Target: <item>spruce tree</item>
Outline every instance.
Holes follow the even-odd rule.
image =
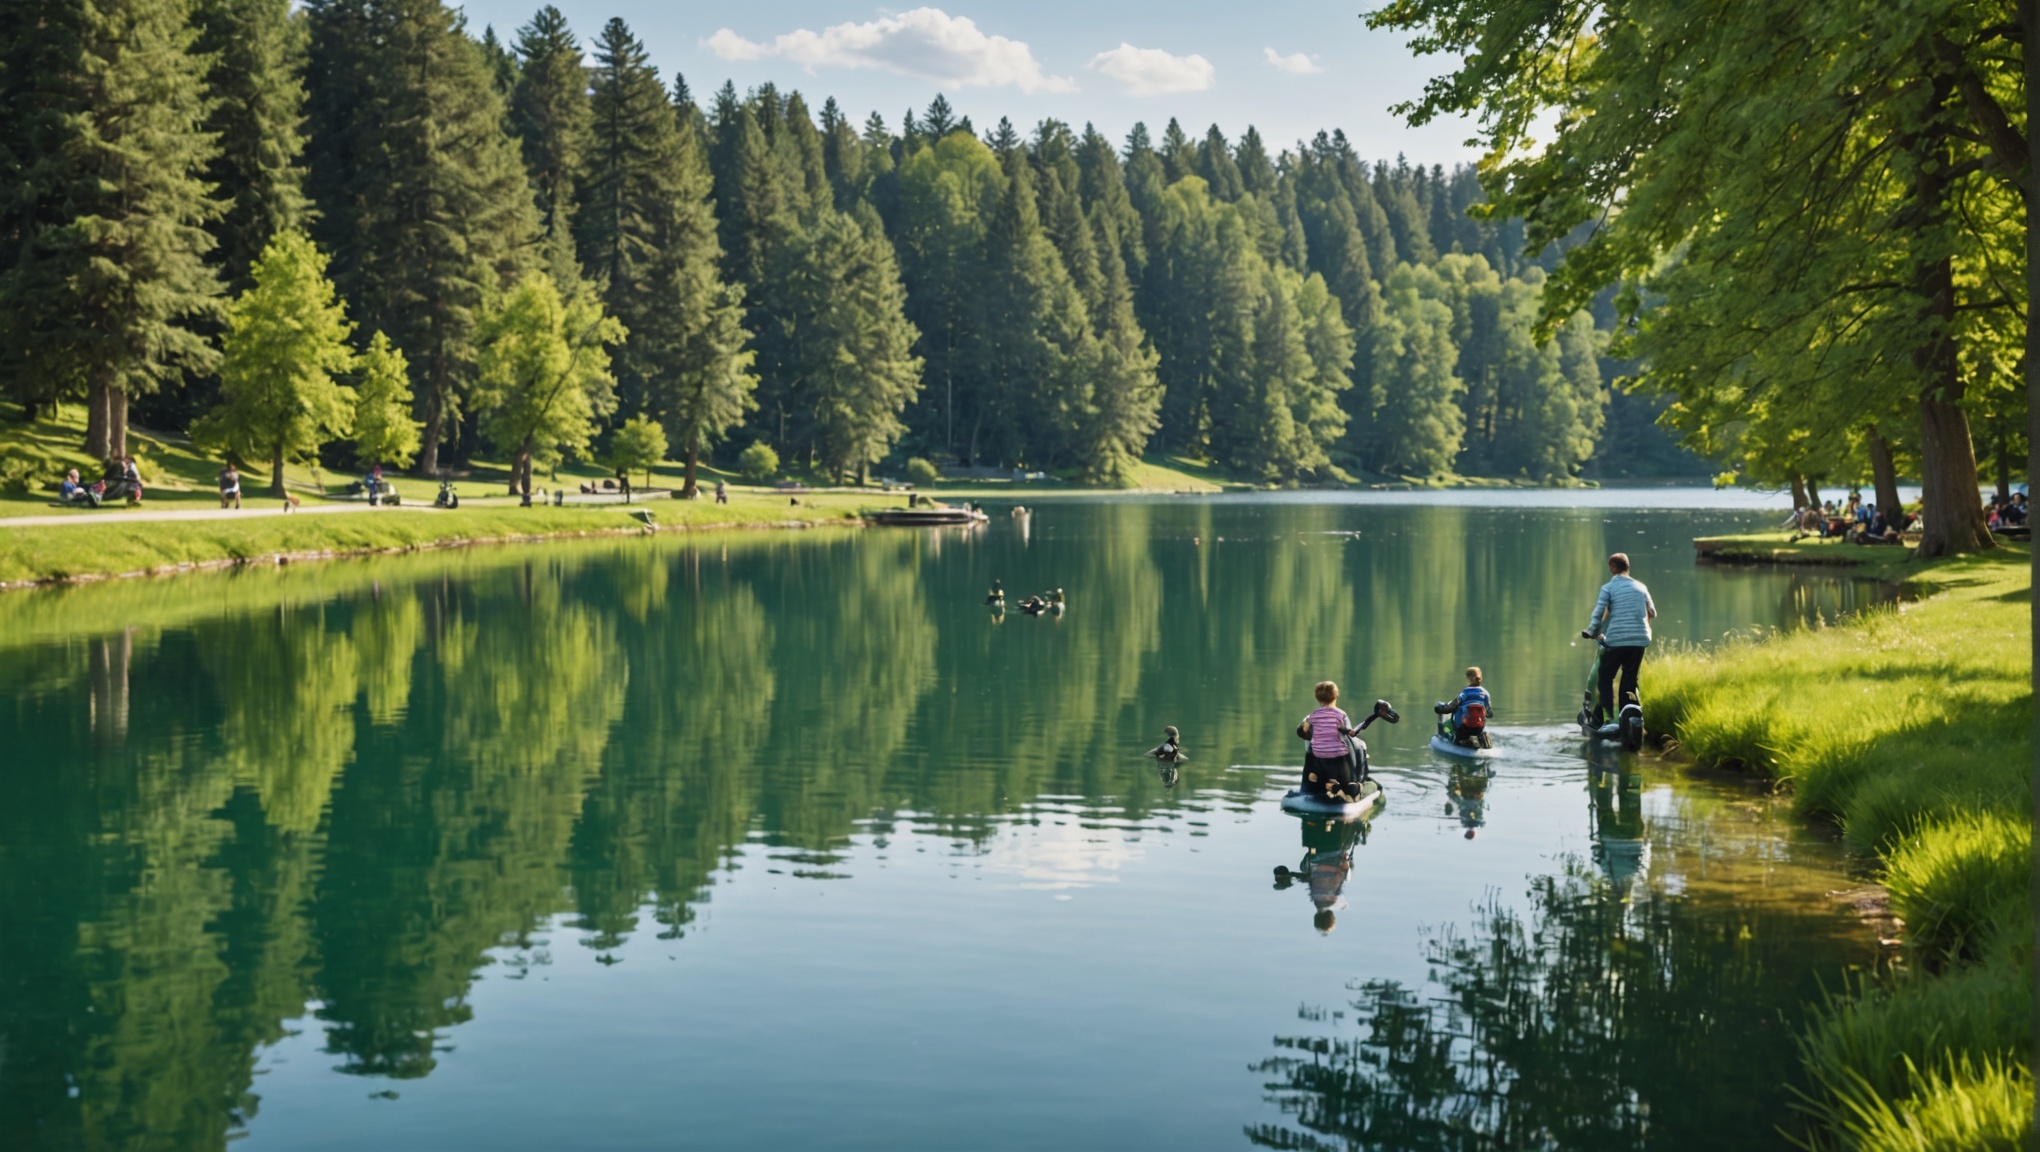
[[[580,188],[592,140],[593,113],[588,94],[589,77],[578,42],[561,11],[550,4],[540,9],[519,32],[515,51],[522,62],[511,102],[513,124],[522,144],[522,151],[546,250],[546,265],[556,283],[571,284],[582,274],[576,253],[574,223]]]
[[[366,326],[386,332],[408,358],[425,431],[415,469],[426,476],[439,472],[444,444],[475,442],[463,421],[464,399],[474,377],[476,315],[484,301],[535,262],[538,221],[518,144],[505,130],[509,111],[481,47],[464,33],[460,17],[434,0],[315,0],[310,9],[315,65],[310,71],[312,184],[322,212],[319,233],[334,256],[335,278]]]
[[[737,289],[724,287],[705,147],[691,120],[675,109],[637,39],[620,19],[606,24],[596,44],[593,94],[594,132],[580,221],[583,254],[610,310],[629,331],[617,362],[624,410],[659,418],[688,454],[683,494],[692,497],[700,452],[750,411],[755,384]]]
[[[1113,233],[1114,223],[1104,203],[1093,207],[1102,275],[1101,305],[1093,314],[1098,330],[1099,357],[1097,377],[1084,430],[1084,463],[1088,479],[1100,483],[1129,487],[1148,441],[1157,428],[1162,393],[1157,371],[1159,359],[1135,316],[1132,288]]]
[[[206,81],[210,112],[206,125],[219,148],[206,172],[226,208],[211,230],[218,241],[212,257],[228,290],[237,293],[248,286],[251,266],[276,233],[305,225],[309,202],[304,192],[302,167],[304,102],[302,29],[292,22],[289,0],[197,0],[191,18],[199,33],[192,51],[210,60]]]
[[[884,458],[905,429],[898,417],[920,389],[922,361],[911,352],[919,334],[905,317],[905,297],[891,245],[873,208],[860,204],[854,215],[828,211],[778,255],[774,276],[787,284],[787,367],[795,382],[788,399],[798,416],[792,435],[807,456],[840,479]]]
[[[128,399],[179,382],[186,372],[208,372],[218,357],[200,332],[220,316],[218,276],[206,259],[216,243],[205,228],[222,214],[204,178],[217,149],[205,126],[204,61],[191,52],[194,39],[186,0],[113,0],[99,5],[58,6],[8,30],[3,60],[12,172],[4,214],[10,247],[0,277],[0,363],[28,405],[83,392],[87,400],[86,452],[99,459],[125,452]]]
[[[1026,148],[1016,145],[1003,162],[1005,186],[987,220],[985,235],[985,321],[978,338],[980,362],[985,366],[985,435],[998,458],[1051,466],[1074,454],[1095,373],[1097,349],[1082,300],[1040,222]]]

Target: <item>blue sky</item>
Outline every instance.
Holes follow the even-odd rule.
[[[555,0],[586,43],[612,15],[629,22],[667,79],[678,69],[701,99],[729,78],[742,90],[766,81],[801,90],[816,109],[831,94],[857,121],[876,109],[896,131],[904,108],[923,108],[939,89],[983,130],[1006,114],[1024,131],[1050,115],[1080,126],[1088,119],[1117,141],[1139,119],[1156,132],[1174,115],[1195,136],[1214,121],[1232,138],[1254,123],[1273,146],[1285,146],[1322,128],[1343,128],[1362,156],[1449,164],[1475,158],[1460,121],[1411,130],[1386,111],[1393,102],[1414,96],[1444,61],[1412,58],[1399,36],[1368,31],[1358,15],[1369,0],[1284,0],[1256,5],[1135,0],[1035,0],[1026,4],[955,0],[928,7],[879,7],[857,0],[750,0],[736,5],[647,0]],[[474,29],[491,24],[508,40],[537,6],[535,0],[471,0],[464,6]]]

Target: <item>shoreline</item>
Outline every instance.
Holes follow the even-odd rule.
[[[1801,819],[1829,824],[1870,866],[1902,948],[1886,968],[1849,978],[1802,1036],[1805,1068],[1815,1089],[1808,1110],[1830,1134],[1850,1139],[1873,1112],[1951,1116],[1977,1105],[1993,1119],[2031,1114],[2031,834],[2030,551],[2023,545],[1970,556],[1914,562],[1908,549],[1778,545],[1784,556],[1718,562],[1852,568],[1899,583],[1911,599],[1857,613],[1834,625],[1752,637],[1714,648],[1676,648],[1651,662],[1645,700],[1652,730],[1669,735],[1680,759],[1709,768],[1735,771],[1785,790]],[[1727,536],[1731,548],[1753,542]]]
[[[483,507],[455,512],[398,508],[357,515],[133,520],[10,529],[0,521],[0,592],[169,576],[251,566],[276,566],[477,547],[705,531],[748,531],[863,526],[863,508],[841,500],[787,505],[747,500],[748,507],[667,501],[586,509]]]

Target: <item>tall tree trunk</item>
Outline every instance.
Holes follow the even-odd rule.
[[[1898,490],[1896,471],[1889,444],[1875,425],[1868,425],[1864,431],[1873,471],[1874,503],[1878,508],[1888,510],[1898,508],[1902,503]]]
[[[415,474],[425,477],[435,476],[440,470],[439,453],[441,440],[445,430],[445,405],[443,393],[435,372],[435,378],[427,386],[424,426],[422,430],[420,450],[415,466]]]
[[[1817,509],[1821,507],[1822,501],[1816,481],[1810,478],[1805,481],[1806,486],[1807,506]]]
[[[1796,474],[1791,477],[1790,483],[1791,493],[1795,511],[1807,507],[1807,497],[1803,479]]]
[[[88,380],[87,395],[87,423],[85,450],[95,461],[103,462],[115,454],[110,416],[110,402],[113,391],[107,372],[95,368]]]
[[[1986,550],[1994,544],[1982,514],[1977,467],[1967,414],[1961,406],[1965,386],[1953,337],[1955,301],[1952,257],[1938,244],[1938,233],[1946,225],[1950,160],[1945,132],[1934,127],[1904,142],[1915,153],[1914,192],[1918,223],[1914,243],[1932,253],[1913,264],[1914,287],[1933,336],[1916,347],[1913,358],[1919,381],[1924,529],[1917,556],[1929,558]],[[1948,81],[1936,81],[1937,107],[1946,102]]]
[[[2011,500],[2010,484],[2011,466],[2008,437],[2001,429],[1996,433],[1995,458],[1995,493],[1999,503],[2007,503]]]
[[[285,453],[283,441],[279,439],[274,446],[271,459],[272,475],[269,490],[270,495],[280,499],[286,497],[284,469],[285,469]]]
[[[697,473],[699,449],[699,434],[697,430],[688,434],[687,451],[681,498],[691,500],[698,498]]]
[[[129,397],[125,391],[116,388],[111,390],[108,397],[109,437],[114,454],[124,456],[128,454],[126,440]]]

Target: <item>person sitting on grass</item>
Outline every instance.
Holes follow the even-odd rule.
[[[73,468],[68,470],[58,490],[61,502],[68,505],[98,507],[100,502],[99,495],[81,482],[77,469]]]
[[[1857,538],[1858,542],[1864,544],[1896,544],[1900,542],[1900,532],[1887,521],[1882,511],[1875,511],[1872,516],[1868,526],[1859,531]]]
[[[1465,671],[1467,685],[1453,701],[1436,704],[1433,711],[1441,715],[1450,714],[1450,738],[1459,745],[1472,748],[1491,748],[1487,732],[1487,723],[1494,713],[1491,698],[1483,686],[1483,671],[1477,666],[1470,666]]]
[[[223,509],[230,505],[237,509],[242,508],[242,498],[240,476],[234,464],[230,460],[218,475],[220,505]]]

